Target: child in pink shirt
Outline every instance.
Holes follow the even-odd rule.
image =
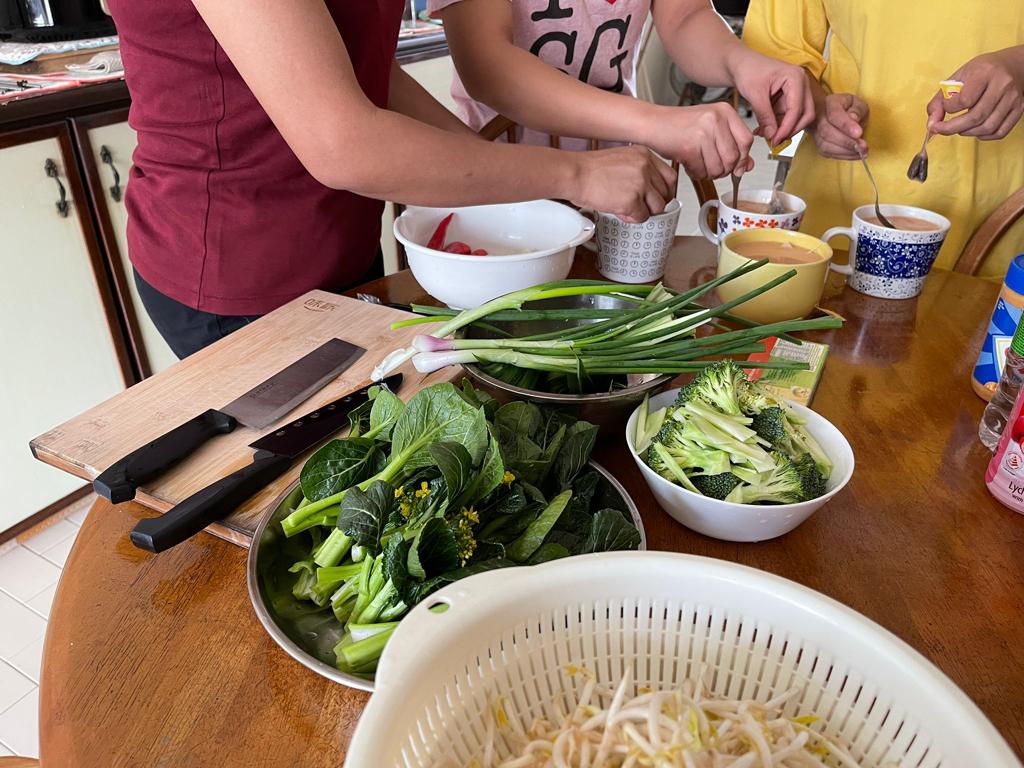
[[[716,178],[753,167],[748,153],[754,136],[730,106],[719,104],[680,108],[654,105],[635,99],[636,61],[647,16],[653,12],[654,26],[670,56],[687,75],[705,85],[737,87],[753,108],[765,138],[779,142],[805,127],[814,117],[813,101],[802,69],[747,50],[705,0],[428,0],[428,12],[442,20],[458,73],[452,91],[464,122],[477,131],[499,112],[524,127],[522,142],[548,145],[550,134],[563,137],[561,147],[585,149],[590,138],[605,144],[641,143],[682,164],[692,178]]]

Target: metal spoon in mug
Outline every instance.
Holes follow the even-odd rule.
[[[875,199],[874,205],[876,216],[879,222],[885,227],[893,229],[898,229],[881,213],[879,202],[879,194],[877,186],[870,169],[867,163],[865,155],[861,154],[860,158],[874,190]]]
[[[735,174],[731,174],[732,190],[732,194],[731,207],[734,209],[738,209],[738,200],[739,188],[742,177]]]

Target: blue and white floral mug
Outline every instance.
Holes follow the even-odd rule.
[[[750,229],[783,230],[798,231],[806,209],[806,203],[797,196],[783,192],[779,192],[779,201],[785,212],[778,214],[768,213],[773,191],[767,190],[741,190],[737,209],[731,206],[732,192],[728,192],[719,199],[709,200],[702,206],[698,215],[698,224],[701,231],[710,242],[717,245],[721,239],[732,232]],[[709,224],[709,214],[712,209],[717,209],[717,227],[713,230]]]
[[[853,289],[870,296],[893,299],[913,298],[920,293],[925,279],[936,259],[950,228],[949,219],[928,210],[909,206],[889,205],[880,206],[884,216],[899,228],[893,229],[881,225],[876,218],[873,205],[865,205],[854,210],[852,227],[835,227],[825,232],[821,239],[827,243],[835,237],[844,236],[850,238],[850,262],[846,265],[831,263],[830,268],[848,276],[847,284]]]

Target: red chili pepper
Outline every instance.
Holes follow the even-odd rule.
[[[485,256],[489,255],[488,251],[484,249],[476,249],[472,251],[472,255],[479,256]]]
[[[448,244],[442,249],[446,252],[461,255],[471,255],[472,250],[466,243],[459,241],[454,241]]]
[[[444,248],[445,237],[449,226],[455,213],[451,213],[441,220],[427,244],[428,249],[440,250]]]

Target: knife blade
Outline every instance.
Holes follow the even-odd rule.
[[[192,495],[160,517],[143,519],[137,523],[130,535],[132,543],[138,548],[158,553],[177,545],[227,515],[242,503],[284,473],[296,458],[346,425],[349,413],[367,400],[372,386],[384,386],[395,392],[401,385],[403,376],[399,373],[389,377],[378,384],[370,384],[299,418],[250,444],[255,453],[251,463]]]
[[[336,337],[326,342],[220,409],[210,409],[189,420],[110,465],[93,482],[94,492],[116,504],[133,499],[138,487],[154,479],[177,464],[214,436],[232,432],[238,424],[257,429],[264,429],[304,401],[353,364],[367,350]]]

